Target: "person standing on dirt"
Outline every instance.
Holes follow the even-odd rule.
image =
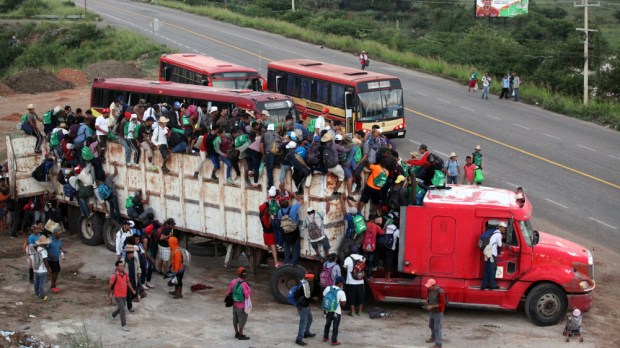
[[[244,327],[247,321],[248,315],[245,304],[247,299],[249,299],[251,295],[251,289],[245,279],[247,276],[247,270],[243,267],[239,267],[237,271],[238,277],[230,282],[227,295],[232,295],[233,301],[233,325],[235,332],[235,337],[239,340],[248,340],[251,338],[243,334]]]
[[[331,291],[336,291],[336,300],[337,304],[335,310],[326,314],[326,322],[324,327],[323,342],[328,342],[329,338],[329,334],[333,322],[333,328],[331,340],[331,345],[336,346],[342,344],[337,340],[338,336],[338,330],[340,322],[342,315],[342,308],[346,306],[347,297],[344,291],[343,292],[344,279],[343,277],[339,277],[335,279],[335,284],[324,289],[323,294],[324,298]]]
[[[121,260],[117,260],[115,264],[116,267],[115,272],[110,278],[109,285],[106,297],[107,303],[111,303],[110,293],[113,292],[117,307],[115,311],[109,316],[109,321],[112,322],[116,316],[120,314],[121,320],[121,329],[124,331],[129,331],[126,325],[126,315],[125,311],[127,294],[128,288],[134,296],[136,293],[129,280],[128,276],[125,272],[125,263]]]
[[[37,153],[42,153],[41,148],[40,150],[43,140],[43,136],[38,128],[37,124],[37,120],[42,122],[41,118],[35,111],[35,104],[27,104],[27,113],[23,115],[21,121],[22,121],[21,128],[27,135],[34,136],[36,137],[36,140],[34,152]]]
[[[65,259],[65,252],[62,247],[62,241],[61,237],[62,229],[59,224],[58,226],[53,232],[50,243],[47,248],[48,254],[48,263],[50,267],[51,273],[51,284],[50,289],[52,292],[56,292],[60,291],[56,284],[58,276],[61,270],[60,265],[60,259]]]
[[[122,225],[120,230],[116,233],[115,244],[116,255],[119,260],[123,259],[123,256],[127,238],[129,238],[134,234],[131,230],[135,225],[134,221],[129,220],[125,220]]]
[[[124,263],[125,263],[130,287],[136,290],[136,293],[127,293],[126,300],[127,308],[130,313],[134,313],[135,311],[133,308],[133,302],[139,302],[139,299],[137,295],[137,291],[139,291],[139,277],[138,275],[142,273],[140,266],[139,260],[136,259],[136,246],[133,245],[132,237],[129,237],[127,245],[125,246],[124,253],[125,255],[123,259]]]
[[[167,277],[170,269],[169,265],[170,257],[170,249],[169,240],[172,235],[173,229],[176,224],[175,220],[173,218],[169,218],[163,223],[161,235],[159,238],[158,245],[158,251],[157,255],[156,268],[160,270],[160,274],[163,274],[165,280]]]
[[[428,290],[428,298],[426,302],[423,306],[423,308],[429,311],[429,327],[431,331],[431,338],[427,339],[425,343],[436,343],[431,348],[442,348],[442,328],[443,314],[445,310],[446,302],[446,298],[444,290],[439,287],[434,279],[430,278],[426,283],[425,286]]]
[[[51,272],[48,260],[48,253],[46,249],[47,245],[52,241],[45,236],[41,236],[34,245],[30,246],[30,258],[34,271],[34,288],[35,296],[44,301],[48,300],[45,294],[45,287],[47,275]]]
[[[34,246],[35,244],[41,236],[42,229],[36,224],[31,226],[31,233],[28,237],[28,246],[32,245]],[[32,262],[30,262],[29,267],[29,280],[31,284],[34,284],[34,271],[33,267]],[[27,249],[28,250],[28,254],[30,254],[31,250]]]
[[[178,282],[175,286],[175,290],[169,293],[173,295],[173,299],[179,299],[183,298],[182,290],[183,286],[183,277],[186,270],[183,261],[183,254],[179,246],[179,243],[177,237],[173,236],[169,238],[171,265],[172,271]]]
[[[316,336],[316,334],[309,331],[313,321],[312,312],[310,307],[311,297],[310,285],[306,279],[302,279],[299,284],[295,296],[298,300],[296,307],[298,313],[300,317],[300,319],[297,337],[295,343],[300,346],[305,346],[308,344],[303,341],[304,338],[311,338]]]

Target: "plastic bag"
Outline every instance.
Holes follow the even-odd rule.
[[[441,171],[439,170],[435,170],[435,173],[431,181],[432,184],[436,187],[444,187],[446,182],[445,178],[445,174]]]
[[[476,169],[475,172],[474,179],[474,183],[479,184],[481,184],[485,179],[484,177],[481,169]]]
[[[251,298],[249,297],[245,299],[244,310],[246,314],[250,314],[253,308],[251,300]]]

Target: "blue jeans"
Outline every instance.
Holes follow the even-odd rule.
[[[218,170],[220,169],[220,166],[219,155],[215,154],[210,154],[209,157],[211,161],[214,166],[215,169]]]
[[[77,199],[80,209],[82,216],[83,216],[87,217],[90,213],[88,205],[87,199],[81,198],[77,198]]]
[[[226,165],[226,178],[230,178],[231,177],[231,173],[233,166],[233,165],[230,159],[226,157],[220,156],[220,160]]]
[[[458,184],[458,175],[454,176],[452,176],[448,175],[447,178],[447,184]]]
[[[279,181],[282,182],[283,182],[286,176],[287,171],[290,171],[291,169],[291,165],[283,164],[281,164],[280,167],[280,174]]]
[[[257,185],[259,177],[260,165],[262,160],[260,152],[250,149],[246,151],[247,155],[246,159],[248,163],[249,170],[253,171],[253,182]]]
[[[313,249],[314,249],[316,253],[319,253],[319,243],[321,243],[326,254],[329,253],[330,246],[329,242],[328,237],[324,236],[326,237],[316,242],[311,242],[311,245]]]
[[[324,333],[323,337],[327,339],[329,338],[329,334],[330,328],[333,322],[332,341],[333,342],[337,342],[338,330],[339,325],[341,317],[341,315],[334,312],[328,312],[326,315],[326,323],[324,329]]]
[[[130,163],[131,161],[131,148],[127,139],[119,137],[118,141],[123,148],[125,153],[125,163]]]
[[[429,327],[431,331],[431,336],[435,342],[435,346],[440,347],[442,346],[442,328],[443,312],[429,312]]]
[[[267,178],[268,182],[267,184],[267,188],[269,188],[274,185],[273,184],[273,169],[275,165],[275,155],[270,152],[266,154],[265,161],[265,167],[267,174]]]
[[[310,328],[312,324],[313,320],[310,307],[297,306],[297,310],[300,317],[299,327],[298,331],[297,340],[299,341],[303,340],[305,334],[310,334]]]
[[[45,287],[47,275],[47,272],[41,272],[43,273],[35,272],[34,273],[34,291],[36,296],[43,298],[45,295]]]
[[[482,94],[481,99],[486,99],[484,98],[488,99],[489,93],[489,86],[485,86],[484,85]]]
[[[496,287],[496,279],[495,281],[496,270],[497,266],[495,262],[491,262],[490,260],[486,260],[485,263],[484,271],[482,281],[481,288],[492,287]],[[497,258],[496,256],[495,259]]]
[[[187,142],[182,142],[174,146],[171,151],[173,152],[171,153],[185,153],[187,150],[188,146]]]
[[[284,263],[293,265],[294,266],[298,264],[300,256],[300,238],[297,238],[296,241],[291,244],[284,242],[284,254],[285,256]]]

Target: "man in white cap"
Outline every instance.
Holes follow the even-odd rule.
[[[495,278],[497,267],[496,261],[498,253],[498,248],[502,248],[502,234],[506,233],[507,223],[502,221],[498,224],[497,228],[490,237],[489,242],[483,251],[485,263],[481,286],[481,290],[485,290],[487,289],[492,290],[499,289],[499,286],[497,286]]]
[[[275,125],[270,123],[267,127],[267,131],[262,135],[261,139],[260,148],[265,164],[265,168],[267,175],[267,187],[273,186],[273,169],[276,163],[276,160],[280,157],[281,153],[279,153],[279,146],[282,142],[281,138],[275,131]]]
[[[447,175],[447,184],[458,184],[458,178],[460,175],[460,170],[459,163],[457,159],[458,156],[457,156],[455,152],[451,152],[449,156],[449,160],[446,162],[445,167],[445,171]]]
[[[21,128],[27,135],[36,136],[35,153],[40,153],[42,152],[40,148],[43,140],[43,136],[40,131],[36,123],[38,119],[38,121],[42,122],[42,119],[36,114],[34,104],[27,104],[27,113],[23,115],[21,119]]]
[[[483,156],[481,152],[481,147],[480,145],[476,145],[473,153],[472,154],[472,159],[473,163],[477,166],[477,168],[482,170],[483,168]]]
[[[442,348],[442,328],[443,314],[445,310],[446,302],[446,298],[444,290],[440,288],[435,280],[431,278],[426,281],[425,286],[428,290],[428,297],[426,302],[423,307],[425,309],[429,311],[429,327],[431,331],[431,337],[425,341],[428,343],[436,343],[431,348]]]
[[[117,259],[121,260],[124,256],[124,250],[126,245],[127,239],[131,237],[133,234],[132,228],[135,227],[135,223],[131,220],[125,220],[122,224],[120,230],[116,234],[116,239],[115,247]]]
[[[170,156],[168,146],[168,139],[167,141],[169,130],[167,127],[167,124],[170,120],[164,116],[160,116],[158,128],[153,131],[152,139],[151,140],[152,144],[158,147],[162,158],[162,171],[165,175],[170,172],[166,165],[169,160]]]

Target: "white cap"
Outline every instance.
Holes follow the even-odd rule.
[[[336,141],[340,141],[344,139],[343,138],[341,134],[336,134],[335,139]]]
[[[272,123],[267,126],[267,130],[269,130],[274,131],[275,129],[275,125]]]
[[[131,114],[130,120],[137,119],[138,119],[138,115],[136,114]]]
[[[75,147],[75,145],[71,143],[69,143],[66,145],[67,149],[74,149]]]
[[[277,191],[275,186],[271,186],[271,187],[268,191],[269,196],[272,197],[276,196]]]
[[[572,313],[573,316],[575,317],[579,317],[581,315],[581,311],[577,308],[576,307]]]
[[[218,110],[217,106],[212,106],[209,112],[211,113],[213,112],[217,112]]]
[[[289,141],[286,146],[287,149],[295,149],[297,147],[297,143],[293,141]]]
[[[516,194],[516,199],[524,199],[524,197],[523,193],[519,192]]]
[[[498,224],[498,228],[501,227],[502,227],[506,228],[507,226],[506,222],[501,222]]]
[[[56,114],[61,110],[61,109],[60,105],[58,105],[53,109],[53,113]]]

